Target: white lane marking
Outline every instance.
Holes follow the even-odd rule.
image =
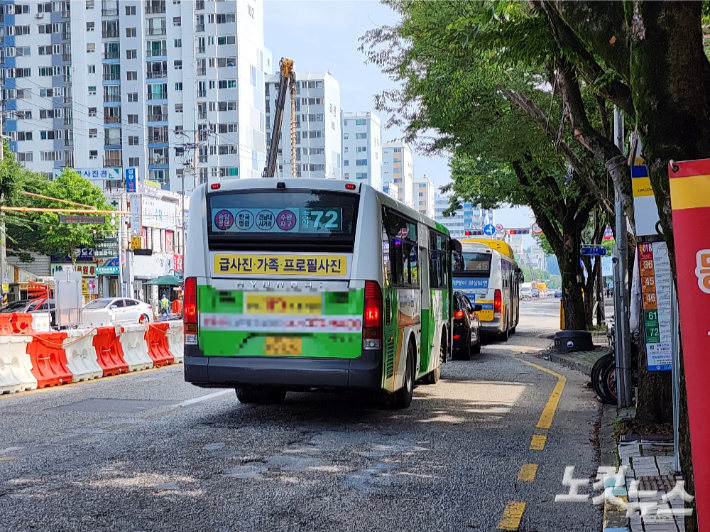
[[[185,407],[197,403],[215,398],[230,393],[234,393],[233,389],[226,389],[228,390],[223,390],[188,400],[181,403],[177,406]]]
[[[9,448],[1,449],[0,450],[0,455],[2,455],[14,452],[20,450],[21,450],[25,447],[7,447]]]

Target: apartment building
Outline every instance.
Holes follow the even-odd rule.
[[[295,106],[296,142],[296,159],[294,168],[291,153],[291,115],[290,94],[287,93],[277,158],[279,176],[287,177],[342,179],[341,142],[340,95],[339,84],[329,72],[296,72],[297,84]],[[267,149],[271,140],[274,116],[279,88],[280,74],[266,75],[266,135]]]
[[[488,224],[495,224],[494,217],[494,212],[492,209],[486,210],[468,203],[464,203],[461,209],[457,210],[451,217],[445,217],[444,213],[449,207],[450,201],[448,195],[437,194],[435,198],[435,214],[434,219],[446,227],[449,231],[452,238],[465,238],[467,232],[482,231],[484,226]]]
[[[395,141],[383,144],[383,171],[382,169],[383,182],[393,182],[398,185],[399,189],[398,200],[411,207],[415,207],[413,197],[414,193],[413,188],[413,156],[411,148],[403,142]]]
[[[382,162],[381,123],[378,116],[369,112],[341,112],[342,132],[343,178],[366,183],[382,191]]]
[[[3,3],[0,24],[3,92],[7,110],[5,132],[12,137],[11,147],[20,161],[32,169],[50,175],[57,168],[136,168],[139,180],[157,181],[166,190],[180,191],[184,172],[186,192],[208,179],[258,177],[264,165],[266,149],[264,83],[263,0],[184,1],[168,0],[95,0],[51,2],[28,1],[20,3]]]
[[[420,213],[433,219],[435,216],[435,186],[425,174],[422,178],[418,178],[413,180],[414,199],[415,207]]]

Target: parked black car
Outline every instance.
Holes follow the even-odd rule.
[[[554,297],[557,298],[562,298],[562,293],[561,289],[556,289],[554,293]]]
[[[476,312],[481,310],[481,306],[472,304],[467,296],[462,292],[458,291],[454,291],[454,315],[453,338],[453,357],[456,359],[469,360],[472,354],[476,354],[480,353],[481,347],[480,322]]]
[[[50,313],[50,323],[52,327],[56,327],[56,319],[55,300],[50,298],[39,305],[33,300],[26,299],[13,302],[0,309],[0,313]]]

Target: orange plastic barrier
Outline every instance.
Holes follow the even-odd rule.
[[[180,314],[182,310],[183,302],[177,299],[172,302],[172,313],[175,314]]]
[[[32,340],[27,346],[27,352],[30,356],[32,364],[32,373],[37,380],[37,387],[41,388],[71,383],[73,379],[72,374],[68,368],[66,354],[62,342],[68,335],[64,332],[46,332],[32,334]]]
[[[34,331],[32,325],[32,315],[28,313],[8,313],[6,314],[0,314],[0,335],[23,334],[30,334]]]
[[[148,347],[148,353],[153,361],[155,367],[169,365],[174,363],[174,358],[170,351],[167,335],[167,331],[169,327],[169,322],[161,323],[148,323],[145,336]]]
[[[98,364],[102,368],[104,377],[128,372],[129,368],[127,363],[124,358],[124,354],[122,346],[119,340],[119,336],[121,331],[121,327],[98,327],[93,338],[93,345],[96,351]]]

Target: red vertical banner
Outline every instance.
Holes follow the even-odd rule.
[[[669,173],[677,274],[677,286],[689,417],[696,499],[699,527],[700,531],[710,531],[710,310],[710,159],[678,162],[669,165]]]

